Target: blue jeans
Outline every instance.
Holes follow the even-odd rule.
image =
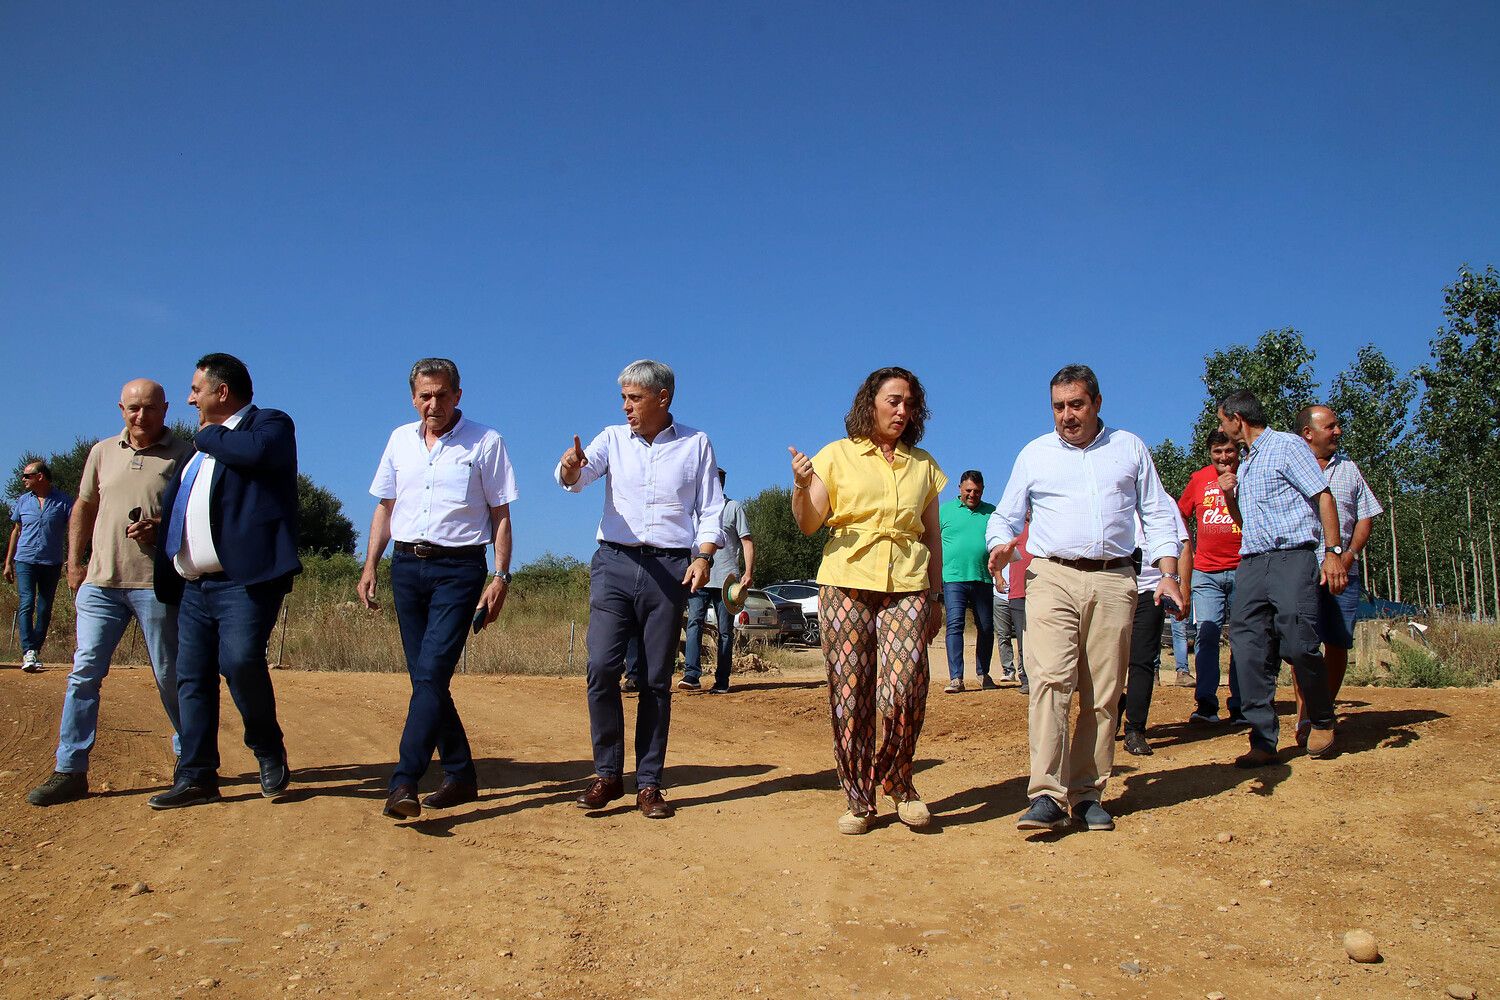
[[[283,600],[290,589],[290,577],[246,587],[221,578],[186,582],[178,617],[177,683],[182,751],[175,780],[215,788],[218,782],[219,675],[223,674],[244,725],[244,742],[258,759],[282,759],[285,755],[283,735],[276,718],[275,700],[265,650]]]
[[[75,601],[77,620],[77,647],[63,705],[56,759],[57,772],[86,774],[97,731],[101,686],[108,673],[114,653],[132,617],[139,623],[164,709],[173,725],[173,752],[180,755],[181,745],[175,660],[178,638],[178,608],[158,602],[151,589],[100,588],[86,583],[79,588]]]
[[[424,558],[397,552],[391,560],[391,585],[412,692],[399,748],[399,760],[390,782],[391,790],[401,784],[418,785],[436,750],[445,776],[469,785],[477,785],[477,775],[466,733],[451,696],[450,683],[462,653],[488,574],[483,555],[466,558]]]
[[[1192,592],[1193,617],[1197,627],[1195,654],[1196,679],[1195,696],[1199,713],[1217,717],[1219,705],[1217,692],[1220,676],[1220,637],[1228,622],[1235,586],[1236,570],[1209,572],[1194,570]],[[1230,692],[1227,707],[1230,718],[1241,717],[1241,692],[1232,651],[1229,666],[1229,682]]]
[[[1175,668],[1178,673],[1185,674],[1190,673],[1187,650],[1187,635],[1189,624],[1185,619],[1180,621],[1173,617],[1170,621]]]
[[[982,581],[943,583],[943,590],[946,615],[946,648],[950,680],[962,680],[964,673],[964,631],[966,614],[971,607],[977,628],[976,673],[981,678],[989,675],[994,643],[993,610],[993,585]]]
[[[684,680],[691,684],[698,684],[701,676],[701,636],[710,602],[714,607],[718,632],[716,668],[714,687],[727,687],[732,665],[733,639],[733,618],[723,599],[722,587],[705,587],[688,597]]]
[[[587,639],[588,653],[587,692],[595,772],[600,778],[622,777],[624,756],[624,715],[619,683],[630,641],[639,638],[642,654],[635,734],[636,788],[660,787],[668,740],[673,668],[682,615],[689,593],[682,583],[689,561],[687,552],[663,554],[601,544],[590,565],[590,615]]]
[[[15,561],[14,568],[19,600],[17,614],[19,639],[23,651],[39,651],[45,642],[50,625],[54,597],[61,573],[61,565]]]

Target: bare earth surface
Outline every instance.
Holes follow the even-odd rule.
[[[582,679],[462,677],[454,685],[486,786],[480,802],[400,826],[378,815],[409,690],[404,675],[276,673],[275,680],[297,784],[288,802],[263,801],[227,695],[224,699],[225,803],[155,814],[144,799],[167,784],[171,751],[147,670],[116,670],[109,678],[89,800],[43,810],[25,804],[24,793],[49,773],[66,670],[29,675],[0,668],[0,994],[9,997],[707,997],[737,995],[864,997],[1441,997],[1451,982],[1500,996],[1500,691],[1346,690],[1338,758],[1321,762],[1285,751],[1285,764],[1249,774],[1228,766],[1245,737],[1181,725],[1192,705],[1187,689],[1159,688],[1151,730],[1154,758],[1121,757],[1106,802],[1120,819],[1118,832],[1024,837],[1013,824],[1024,803],[1026,756],[1024,701],[1012,690],[931,696],[917,783],[938,819],[930,832],[911,832],[887,813],[866,837],[841,837],[825,691],[817,672],[744,682],[731,697],[675,698],[668,795],[681,812],[668,823],[644,820],[626,800],[595,816],[572,805],[590,772]],[[1356,926],[1374,932],[1385,960],[1358,966],[1343,956],[1342,934]]]

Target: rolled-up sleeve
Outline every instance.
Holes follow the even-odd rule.
[[[1024,450],[1016,459],[1009,479],[994,512],[990,515],[986,527],[986,547],[987,551],[1014,541],[1024,528],[1030,486]]]
[[[1140,450],[1137,487],[1138,511],[1145,530],[1145,548],[1146,562],[1153,565],[1163,558],[1178,556],[1187,538],[1184,522],[1177,508],[1177,504],[1163,486],[1149,451],[1143,445]]]

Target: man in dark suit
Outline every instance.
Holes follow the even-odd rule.
[[[223,673],[244,722],[246,743],[258,759],[262,795],[274,799],[286,790],[290,777],[265,650],[283,600],[301,566],[297,553],[297,465],[294,422],[283,412],[252,406],[253,386],[246,365],[229,354],[204,355],[196,365],[188,401],[200,411],[200,427],[193,441],[197,452],[165,492],[155,575],[156,594],[165,604],[180,604],[177,684],[183,747],[172,788],[149,799],[151,808],[167,809],[218,801],[219,674]]]

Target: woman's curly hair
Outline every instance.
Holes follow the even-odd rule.
[[[902,379],[908,382],[913,400],[900,441],[910,447],[915,446],[923,437],[926,420],[931,416],[926,404],[924,389],[915,375],[905,368],[892,366],[878,369],[867,376],[857,392],[845,418],[846,433],[849,438],[873,440],[875,398],[881,386],[890,379]]]

